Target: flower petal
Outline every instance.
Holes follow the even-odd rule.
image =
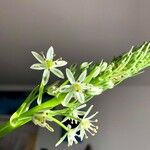
[[[34,64],[29,68],[36,70],[43,70],[44,68],[43,64],[37,63],[35,64]]]
[[[103,62],[102,66],[101,64],[101,72],[105,70],[106,70],[106,69],[108,65],[106,62]]]
[[[86,118],[88,114],[89,114],[93,107],[93,105],[91,105],[85,114],[83,118],[83,119]]]
[[[100,72],[100,67],[98,66],[96,66],[93,73],[92,77],[94,78],[98,76]]]
[[[83,140],[85,133],[85,131],[82,127],[80,130],[80,136],[81,142]]]
[[[53,69],[52,67],[51,72],[60,78],[62,78],[63,80],[64,76],[63,73],[58,69],[54,68]]]
[[[54,50],[52,46],[48,49],[46,56],[47,59],[49,60],[53,60],[54,54]]]
[[[66,137],[67,136],[67,132],[63,137],[61,137],[59,141],[55,144],[55,148],[56,147],[62,143]]]
[[[45,69],[43,73],[42,82],[42,83],[44,86],[48,83],[50,74],[50,71],[47,69]]]
[[[36,59],[41,63],[45,62],[44,61],[44,58],[39,54],[37,52],[31,51],[31,52]]]
[[[69,92],[65,97],[62,103],[63,106],[67,106],[67,105],[73,96],[73,93],[71,92]]]
[[[87,73],[87,70],[84,70],[81,74],[78,79],[79,82],[83,82],[86,77]]]
[[[102,93],[103,89],[98,87],[92,86],[91,86],[88,91],[88,94],[93,95],[98,95]]]
[[[76,108],[78,110],[83,108],[86,107],[86,104],[82,104],[84,105],[80,105],[80,106]]]
[[[66,93],[70,92],[71,88],[71,85],[65,85],[61,87],[60,88],[60,92],[65,93]]]
[[[66,65],[68,63],[66,61],[62,60],[58,60],[54,61],[55,63],[55,67],[61,67]]]
[[[87,119],[89,120],[96,116],[99,112],[95,112],[94,114],[86,118]]]
[[[85,99],[85,97],[83,93],[81,92],[75,92],[75,99],[79,101],[80,103],[84,103]]]
[[[66,72],[67,77],[71,84],[75,83],[75,80],[73,75],[71,71],[70,72],[70,68],[69,70],[67,67]]]

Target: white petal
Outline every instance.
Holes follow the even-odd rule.
[[[87,119],[89,120],[96,116],[99,112],[97,112],[95,113],[89,117],[85,119]]]
[[[49,60],[53,60],[54,54],[54,50],[52,46],[48,49],[46,56],[47,59]]]
[[[80,67],[81,69],[88,68],[92,63],[93,62],[87,63],[89,62],[83,62]]]
[[[55,145],[55,147],[56,147],[61,144],[64,140],[66,138],[67,134],[66,134],[61,138],[60,139]]]
[[[80,67],[82,69],[87,67],[89,63],[87,62],[83,62]]]
[[[91,86],[88,91],[88,94],[93,95],[98,95],[102,93],[103,89],[98,87],[92,86]]]
[[[61,87],[60,88],[60,92],[65,93],[69,92],[71,89],[71,85],[65,85]]]
[[[41,63],[44,62],[44,58],[39,54],[37,52],[31,51],[31,52],[36,59]]]
[[[81,142],[83,140],[85,133],[85,131],[82,127],[80,130],[80,136]]]
[[[69,70],[67,67],[66,72],[67,77],[71,84],[75,83],[75,80],[73,75],[71,71],[70,72],[70,68]]]
[[[66,65],[68,63],[66,61],[62,60],[58,60],[54,61],[55,63],[55,67],[61,67]]]
[[[86,118],[87,115],[89,114],[93,107],[93,105],[91,105],[85,114],[83,118],[83,119]]]
[[[97,77],[99,75],[100,71],[100,67],[99,66],[95,67],[94,71],[95,70],[93,73],[93,78]]]
[[[67,117],[65,117],[61,122],[63,123],[67,121],[68,120],[70,119]]]
[[[43,70],[44,68],[44,66],[42,64],[38,63],[37,64],[33,64],[30,68],[36,70]]]
[[[81,116],[83,116],[85,113],[85,111],[78,111],[78,115]]]
[[[44,86],[48,83],[49,79],[50,73],[48,69],[45,69],[43,73],[42,82],[42,83]]]
[[[86,104],[82,104],[84,105],[80,105],[77,109],[78,110],[83,108],[86,107]]]
[[[107,70],[106,69],[108,65],[106,62],[103,62],[102,66],[101,64],[101,71]]]
[[[71,92],[69,92],[65,97],[62,103],[63,106],[67,106],[67,105],[73,96],[73,93]]]
[[[83,82],[86,77],[87,73],[87,70],[84,70],[81,74],[78,79],[79,82]]]
[[[76,92],[75,95],[76,101],[77,99],[80,103],[84,103],[85,99],[84,94],[80,92]]]
[[[47,122],[45,126],[50,132],[54,132],[54,130]]]
[[[63,80],[64,76],[63,73],[58,69],[54,68],[53,69],[52,67],[51,72],[60,78],[62,78]]]

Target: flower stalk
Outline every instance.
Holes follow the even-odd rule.
[[[66,137],[68,141],[68,146],[71,146],[73,143],[78,144],[77,136],[81,141],[88,137],[87,132],[94,136],[97,132],[98,128],[97,124],[98,120],[93,118],[99,113],[97,112],[90,116],[89,115],[93,107],[93,105],[86,110],[86,105],[94,96],[99,95],[105,91],[113,88],[120,83],[126,79],[132,77],[141,73],[145,68],[150,66],[150,42],[146,42],[140,46],[132,47],[130,51],[114,59],[109,63],[102,61],[100,63],[86,62],[82,63],[78,68],[77,65],[73,65],[69,68],[66,68],[65,76],[59,68],[65,66],[67,62],[61,59],[54,60],[54,56],[55,56],[53,47],[50,47],[47,52],[46,55],[37,53],[32,51],[33,56],[39,61],[39,63],[33,64],[30,69],[39,70],[43,70],[43,73],[41,81],[40,86],[35,87],[33,90],[14,114],[10,117],[9,121],[1,125],[0,126],[0,137],[4,136],[25,124],[32,121],[34,124],[47,129],[52,132],[54,132],[53,127],[51,127],[50,123],[53,122],[57,124],[67,132],[64,135],[56,144],[57,147]],[[67,78],[61,82],[55,82],[49,85],[50,74],[52,73],[61,79]],[[50,95],[46,102],[43,102],[43,97],[46,92]],[[37,105],[31,108],[31,104],[35,101],[37,101]],[[57,116],[61,116],[65,118],[62,120],[57,119]],[[65,122],[69,120],[71,121],[66,127]],[[75,123],[76,127],[71,126]]]

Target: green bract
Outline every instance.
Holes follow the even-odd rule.
[[[32,53],[39,62],[31,66],[31,69],[39,70],[43,70],[43,73],[41,81],[40,86],[36,86],[22,104],[11,117],[9,121],[5,123],[0,125],[0,137],[2,137],[14,130],[31,121],[36,125],[47,129],[52,132],[54,132],[53,128],[48,123],[53,122],[57,124],[65,130],[66,132],[62,137],[56,144],[57,147],[66,137],[68,141],[68,146],[71,146],[73,143],[78,144],[77,136],[81,141],[88,137],[87,132],[94,136],[97,131],[99,126],[94,124],[98,122],[97,118],[93,120],[98,112],[92,113],[94,115],[88,116],[93,107],[93,105],[86,110],[86,105],[95,95],[99,95],[105,91],[111,89],[126,79],[142,73],[143,69],[150,66],[150,42],[146,42],[140,46],[132,47],[130,51],[120,56],[115,58],[109,63],[102,61],[97,63],[91,62],[93,61],[83,63],[79,66],[75,64],[71,65],[70,68],[66,68],[66,81],[62,72],[58,68],[66,65],[68,63],[61,59],[54,60],[54,51],[53,46],[49,48],[46,55],[37,53],[32,51]],[[54,81],[51,85],[47,85],[50,78],[50,72],[51,72],[62,80],[58,81]],[[44,103],[43,101],[43,93],[47,93],[50,95]],[[31,104],[35,101],[39,104],[31,108]],[[70,120],[69,124],[66,126],[64,121],[67,121]],[[57,115],[58,116],[62,116],[63,119],[58,119]],[[72,126],[75,122],[76,127]]]

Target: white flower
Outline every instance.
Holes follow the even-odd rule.
[[[50,120],[46,117],[45,113],[41,114],[37,114],[33,116],[32,120],[34,124],[44,128],[47,128],[49,131],[54,132],[54,129],[45,121],[52,121]]]
[[[96,135],[94,134],[97,133],[98,126],[94,126],[96,125],[92,124],[99,121],[97,119],[93,120],[91,120],[94,116],[95,118],[95,115],[99,112],[97,112],[92,115],[88,117],[87,117],[93,107],[93,104],[87,111],[81,121],[78,127],[80,131],[80,137],[82,142],[83,139],[85,135],[85,138],[89,138],[88,137],[86,133],[86,131],[89,132],[92,136]]]
[[[75,79],[71,71],[67,68],[66,70],[66,74],[69,81],[70,81],[71,85],[65,85],[60,88],[60,92],[64,93],[68,93],[67,94],[65,97],[63,102],[62,103],[63,106],[67,106],[67,105],[73,97],[76,101],[77,99],[80,103],[84,103],[85,101],[85,96],[84,92],[86,91],[90,92],[91,95],[98,94],[96,93],[100,94],[102,91],[103,90],[90,84],[88,84],[84,83],[85,77],[86,79],[87,71],[88,70],[84,70],[80,75],[77,80],[76,82]]]
[[[62,120],[62,122],[68,121],[67,120],[71,120],[71,122],[73,124],[73,121],[75,121],[76,125],[78,121],[76,120],[79,119],[79,116],[83,116],[85,114],[85,111],[81,111],[80,109],[84,108],[84,107],[86,107],[86,104],[80,105],[79,107],[75,108],[73,106],[69,114],[67,115],[71,117],[66,117]],[[71,118],[72,116],[73,118]],[[73,119],[73,118],[75,118]]]
[[[73,143],[77,144],[78,142],[76,139],[76,137],[79,135],[77,133],[78,129],[77,128],[71,129],[71,127],[72,126],[68,125],[68,129],[69,129],[67,133],[63,135],[65,136],[61,137],[61,139],[56,143],[55,147],[56,147],[62,143],[65,139],[67,136],[68,144],[68,148],[70,145],[71,147]]]
[[[30,68],[32,69],[39,70],[44,70],[43,75],[42,81],[43,85],[46,85],[49,79],[50,73],[51,72],[60,78],[64,78],[64,76],[62,72],[58,69],[57,68],[57,67],[61,67],[66,65],[67,63],[67,62],[61,59],[59,59],[55,61],[53,60],[55,53],[54,55],[54,50],[52,46],[48,49],[46,56],[46,58],[43,53],[42,56],[39,54],[33,51],[31,52],[33,55],[40,63],[33,64]]]

